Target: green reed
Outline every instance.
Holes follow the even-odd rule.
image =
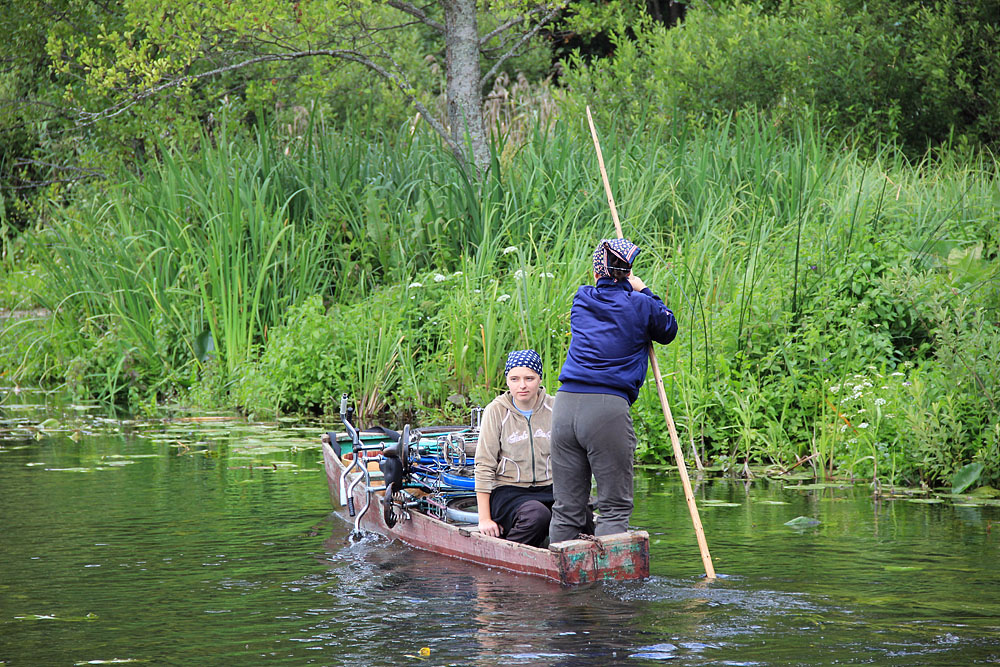
[[[148,166],[144,178],[126,175],[121,186],[111,193],[110,203],[80,211],[81,221],[68,219],[50,230],[48,252],[41,254],[51,282],[38,298],[63,320],[77,326],[92,340],[107,339],[122,360],[107,375],[103,395],[120,398],[123,375],[145,374],[143,386],[156,392],[161,381],[205,360],[195,341],[208,330],[229,374],[250,360],[266,329],[279,322],[285,306],[321,289],[325,281],[325,235],[289,220],[286,203],[266,174],[262,179],[260,160],[238,154],[232,144],[215,148],[206,145],[194,159],[182,160],[167,150],[159,163]]]
[[[444,411],[488,400],[501,388],[504,357],[513,348],[533,347],[543,355],[546,388],[554,392],[569,340],[569,308],[577,286],[591,281],[590,255],[599,240],[615,234],[586,121],[571,118],[496,141],[492,168],[483,181],[471,181],[431,134],[337,132],[315,116],[301,138],[263,128],[254,139],[208,142],[192,156],[165,151],[141,178],[125,177],[103,205],[80,206],[49,234],[47,303],[80,338],[78,349],[106,348],[110,381],[116,388],[141,369],[155,390],[174,376],[195,377],[204,355],[198,340],[209,330],[228,376],[252,373],[255,359],[289,308],[314,294],[368,316],[341,323],[342,349],[360,386],[331,388],[361,397],[366,414]],[[849,465],[846,447],[822,389],[876,361],[880,367],[927,359],[919,341],[935,335],[920,296],[961,267],[961,295],[975,305],[993,298],[997,166],[983,156],[959,161],[948,155],[913,165],[890,147],[859,153],[848,145],[831,146],[821,131],[808,123],[789,135],[751,114],[740,114],[703,129],[645,135],[602,128],[602,148],[626,236],[644,248],[635,270],[676,312],[682,333],[660,356],[682,438],[707,459],[723,460],[734,471],[756,463],[788,463],[811,453],[824,467]],[[635,413],[645,459],[666,458],[670,448],[654,391],[642,391]],[[905,288],[910,272],[928,282],[925,292]],[[895,293],[910,295],[905,309],[892,300]]]

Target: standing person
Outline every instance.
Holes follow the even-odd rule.
[[[646,377],[650,341],[666,344],[675,338],[678,326],[671,310],[630,269],[641,249],[625,239],[602,240],[593,256],[594,285],[581,285],[574,298],[570,316],[572,337],[566,359],[559,377],[561,384],[554,401],[552,439],[554,498],[550,528],[550,542],[573,539],[586,530],[592,475],[597,484],[597,507],[596,536],[626,532],[633,507],[633,460],[636,442],[630,410]]]
[[[550,455],[550,440],[553,400],[541,385],[542,363],[538,353],[531,349],[510,352],[504,369],[508,390],[493,400],[483,412],[475,459],[475,487],[478,505],[479,527],[481,533],[539,547],[547,537],[553,500]]]

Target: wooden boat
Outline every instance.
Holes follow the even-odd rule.
[[[631,531],[621,534],[564,541],[540,548],[479,534],[476,514],[448,508],[431,483],[390,485],[390,492],[387,498],[385,479],[392,476],[392,466],[383,474],[387,458],[412,458],[412,450],[420,451],[420,443],[435,442],[474,448],[476,429],[472,427],[455,427],[424,429],[411,432],[406,427],[398,440],[392,432],[375,431],[357,432],[350,424],[342,405],[342,414],[348,433],[324,433],[322,447],[325,470],[332,503],[339,511],[346,507],[356,530],[374,531],[418,548],[483,565],[546,578],[564,585],[573,585],[605,580],[629,580],[649,577],[649,535],[644,531]]]

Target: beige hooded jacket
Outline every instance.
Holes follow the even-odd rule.
[[[498,486],[514,486],[521,487],[544,486],[552,483],[550,456],[550,443],[553,399],[540,386],[530,421],[516,409],[509,391],[497,397],[484,409],[475,457],[475,491],[490,493]]]

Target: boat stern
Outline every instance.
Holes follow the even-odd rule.
[[[650,561],[648,532],[639,530],[625,533],[582,539],[569,540],[551,544],[548,549],[556,554],[558,561],[559,577],[562,584],[573,585],[608,580],[631,580],[648,578]]]

